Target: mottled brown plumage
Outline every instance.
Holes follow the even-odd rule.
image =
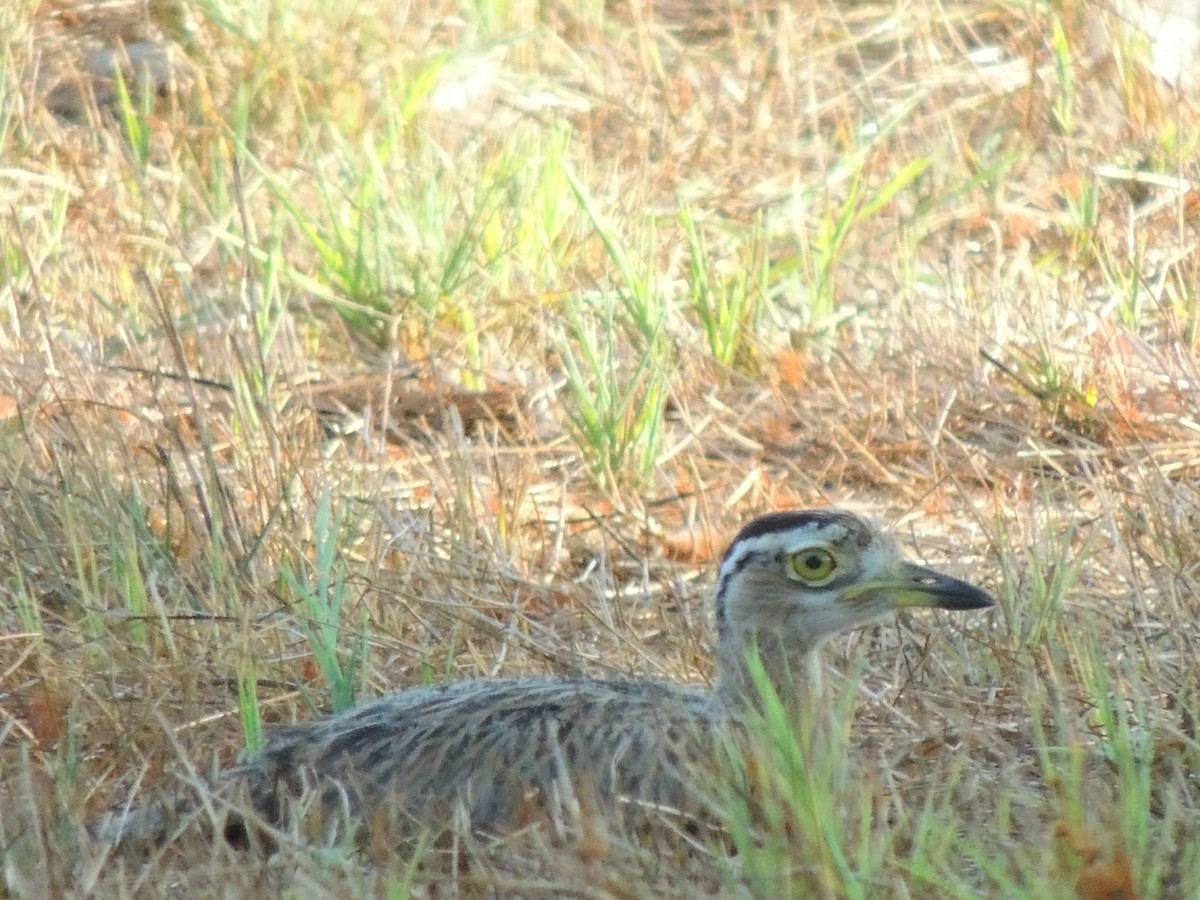
[[[976,587],[902,560],[894,542],[862,519],[846,512],[826,510],[769,514],[747,523],[724,554],[715,593],[718,656],[714,684],[710,690],[663,682],[574,679],[476,680],[402,691],[334,716],[270,733],[264,751],[225,772],[214,787],[216,806],[253,810],[260,824],[290,828],[300,821],[307,836],[327,840],[344,834],[347,822],[378,823],[410,832],[461,825],[483,834],[505,833],[540,815],[567,822],[584,811],[628,822],[631,816],[696,816],[708,806],[704,784],[720,740],[738,729],[759,696],[746,664],[753,649],[774,689],[799,711],[819,674],[816,652],[826,638],[903,607],[984,608],[993,601]],[[177,827],[188,804],[162,804],[108,814],[92,831],[109,841],[162,840]],[[258,831],[236,812],[226,819],[225,834],[238,843]]]

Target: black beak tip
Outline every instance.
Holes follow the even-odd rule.
[[[939,599],[938,606],[943,609],[959,611],[986,609],[996,604],[993,597],[979,588],[967,582],[945,576],[942,577],[937,585]]]
[[[981,590],[975,588],[968,592],[960,593],[944,597],[939,606],[944,609],[960,611],[984,609],[989,608],[995,605],[995,600],[989,595]]]
[[[995,605],[995,599],[983,590],[968,582],[928,569],[921,568],[916,571],[913,581],[934,598],[933,606],[943,609],[957,611],[985,609]]]

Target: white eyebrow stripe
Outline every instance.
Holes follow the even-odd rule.
[[[837,523],[830,523],[807,529],[793,536],[786,530],[763,534],[739,541],[732,547],[719,571],[719,580],[744,567],[746,558],[758,556],[769,559],[776,553],[790,554],[813,547],[839,543],[848,536],[847,528]],[[791,535],[792,540],[783,540]]]

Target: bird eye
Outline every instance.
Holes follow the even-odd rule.
[[[832,553],[823,549],[807,549],[792,555],[790,562],[792,573],[798,580],[808,583],[817,584],[828,580],[837,567],[837,562]]]

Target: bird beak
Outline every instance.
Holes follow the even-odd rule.
[[[899,566],[896,579],[891,589],[896,601],[897,608],[914,607],[938,608],[950,610],[970,610],[991,607],[995,602],[990,595],[970,583],[951,577],[929,568],[911,563],[905,562]]]
[[[890,600],[889,607],[894,609],[911,608],[938,608],[950,610],[967,610],[987,608],[995,604],[993,598],[985,592],[969,583],[946,575],[930,568],[902,561],[893,571],[877,580],[853,588],[847,592],[847,599],[860,598],[867,595],[877,598],[886,597]]]

